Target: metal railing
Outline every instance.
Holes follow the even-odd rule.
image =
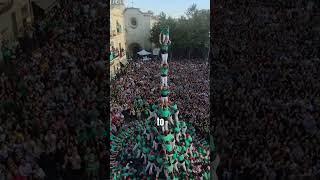
[[[14,0],[2,0],[0,3],[0,15],[10,10],[12,7],[14,3]]]

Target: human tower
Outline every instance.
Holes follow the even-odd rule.
[[[134,179],[201,179],[205,180],[210,179],[210,150],[208,142],[204,139],[197,137],[194,127],[190,124],[179,120],[179,110],[177,105],[169,100],[169,96],[170,92],[168,82],[169,67],[168,62],[168,49],[171,42],[169,38],[169,28],[163,28],[159,37],[161,48],[161,56],[162,58],[160,70],[161,74],[161,81],[160,92],[161,96],[160,101],[150,104],[144,103],[141,97],[136,100],[138,108],[144,108],[147,115],[144,121],[136,121],[125,127],[123,131],[117,136],[111,134],[111,139],[114,143],[111,146],[111,156],[112,160],[119,160],[112,162],[112,175],[113,179],[125,179],[129,178]],[[130,142],[134,142],[132,147],[128,147]]]

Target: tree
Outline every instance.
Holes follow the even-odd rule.
[[[159,22],[152,28],[151,32],[151,36],[150,40],[158,46],[159,46],[159,35],[161,27],[170,26],[170,37],[172,41],[171,49],[174,50],[174,58],[180,57],[189,58],[194,57],[199,58],[197,57],[206,58],[209,47],[209,39],[208,34],[210,30],[210,10],[198,10],[194,3],[186,12],[186,16],[182,16],[175,19],[169,16],[167,17],[165,13],[161,12],[159,16]]]

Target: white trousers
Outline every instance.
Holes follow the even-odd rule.
[[[160,168],[156,166],[155,167],[156,173],[157,171],[156,177],[159,177],[159,175],[163,168],[163,166],[160,167],[162,168]]]
[[[149,169],[149,174],[152,174],[153,171],[153,167],[156,167],[154,163],[152,163],[150,161],[148,161],[148,164],[145,170],[146,173],[148,170]],[[149,168],[150,168],[150,169]]]
[[[179,133],[176,133],[176,140],[178,143],[181,135],[180,131]]]
[[[185,164],[185,160],[183,163],[179,163],[179,166],[182,167],[185,172],[187,172],[187,170]]]
[[[156,120],[157,118],[157,114],[155,112],[151,112],[149,117],[146,119],[149,120],[154,117]]]
[[[168,97],[161,97],[161,101],[162,103],[167,102],[168,102]]]
[[[163,77],[161,75],[161,84],[162,86],[166,86],[167,87],[168,86],[167,79],[168,79],[167,76]]]
[[[168,121],[167,120],[164,122],[164,126],[162,126],[162,131],[164,132],[165,131],[169,131],[168,125]]]
[[[144,158],[144,164],[148,163],[146,162],[147,160],[147,155],[143,153],[142,152],[141,158]]]
[[[179,122],[178,113],[176,113],[175,112],[174,117],[176,123]]]
[[[187,127],[183,127],[185,128],[182,128],[182,133],[185,137],[186,135],[186,133]]]
[[[169,116],[168,120],[169,120],[172,125],[174,125],[174,123],[172,117],[173,116]]]
[[[157,144],[154,140],[153,143],[152,149],[153,148],[156,150],[158,147],[158,142]]]
[[[169,39],[169,36],[168,35],[164,35],[163,33],[162,37],[163,37],[162,41],[165,42],[166,38]]]
[[[162,55],[162,61],[161,65],[165,64],[169,64],[167,62],[168,57],[168,53],[164,54],[160,54]]]

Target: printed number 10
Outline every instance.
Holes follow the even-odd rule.
[[[164,119],[160,118],[162,119],[157,118],[157,126],[163,126],[164,124]]]

